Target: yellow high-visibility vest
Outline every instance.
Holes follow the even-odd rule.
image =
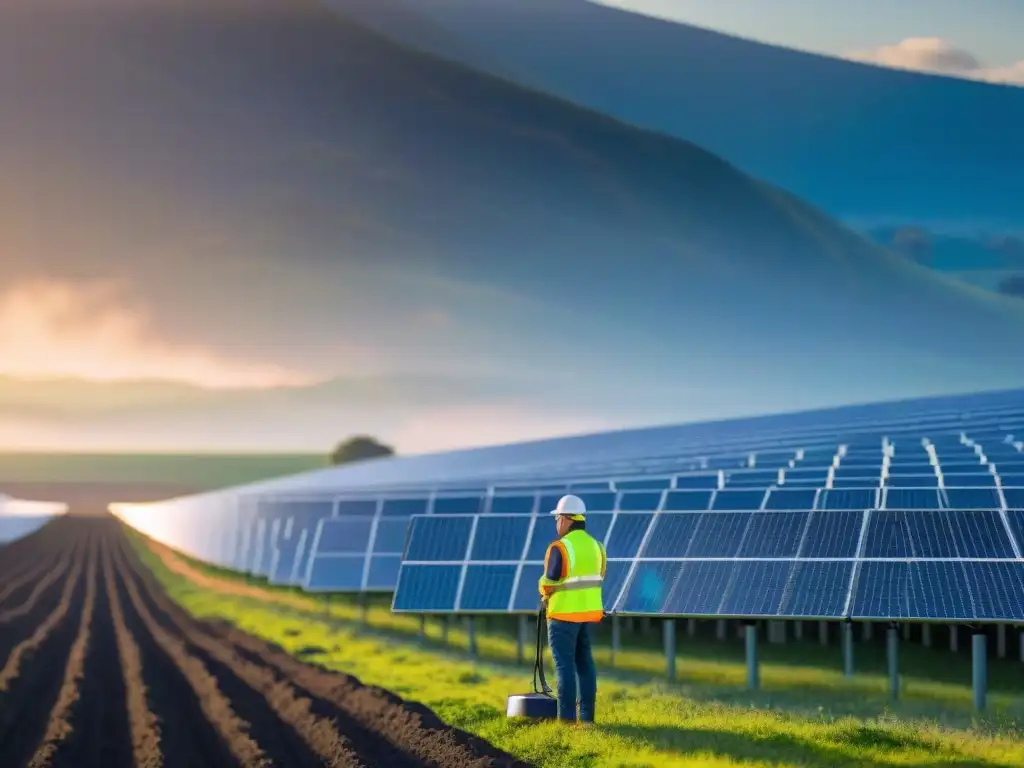
[[[553,547],[560,547],[563,553],[565,578],[559,581],[549,580],[545,572],[539,583],[541,591],[549,594],[547,609],[548,618],[572,622],[600,622],[603,617],[602,586],[606,563],[606,555],[602,544],[583,530],[575,530],[568,533],[549,547],[549,553]]]

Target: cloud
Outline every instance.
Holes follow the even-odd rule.
[[[934,37],[910,37],[892,45],[881,46],[873,50],[848,54],[846,58],[889,67],[935,73],[995,83],[1024,85],[1024,59],[1002,67],[988,67],[978,56],[943,39]]]
[[[212,389],[235,388],[267,388],[307,384],[308,380],[303,374],[273,364],[232,360],[201,346],[173,344],[157,337],[145,310],[128,299],[122,286],[112,282],[80,284],[41,280],[17,283],[0,294],[0,375],[28,379],[72,378],[97,382],[136,380],[157,380],[185,383]]]

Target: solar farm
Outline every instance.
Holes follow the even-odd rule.
[[[887,725],[819,720],[825,742],[794,753],[762,735],[796,721],[763,718],[813,674],[792,665],[773,673],[770,659],[790,643],[797,654],[820,659],[834,653],[838,678],[853,692],[864,674],[884,681],[885,698],[905,705],[904,666],[913,666],[917,689],[936,697],[927,717],[942,717],[942,701],[957,697],[943,681],[925,682],[907,643],[947,654],[944,667],[964,669],[967,710],[1010,733],[991,754],[1009,756],[1021,722],[1006,666],[1024,664],[1024,390],[879,404],[730,421],[632,430],[426,455],[373,460],[154,503],[110,505],[115,519],[82,522],[59,506],[10,506],[29,514],[0,516],[0,535],[14,541],[0,550],[0,649],[12,650],[0,677],[0,746],[46,765],[175,764],[173,759],[195,760],[220,743],[211,765],[271,764],[404,765],[731,765],[744,754],[755,765],[888,765],[874,739],[892,738]],[[566,492],[587,503],[587,531],[604,543],[608,556],[599,657],[599,721],[613,719],[587,759],[580,744],[537,723],[532,738],[484,701],[528,686],[525,670],[539,607],[537,587],[547,546],[556,535],[550,511]],[[40,762],[39,754],[62,754],[52,740],[65,688],[98,691],[89,668],[129,680],[122,739],[135,748],[134,761],[92,744],[93,761]],[[936,744],[904,733],[906,764],[1013,765],[962,751],[965,737],[929,731]],[[706,672],[765,710],[733,709],[721,684],[707,705],[689,681]],[[92,633],[118,660],[93,664],[77,650],[90,623],[111,629]],[[62,716],[102,732],[108,720],[68,704]],[[438,708],[439,715],[368,687],[346,673]],[[722,718],[747,718],[751,747],[722,725]],[[336,672],[301,661],[304,652],[337,657]],[[16,707],[32,690],[49,691],[32,711]],[[730,647],[738,648],[739,678],[724,672]],[[454,696],[489,679],[503,690]],[[63,563],[59,574],[35,583],[53,557]],[[560,741],[567,754],[546,754],[544,739]],[[663,718],[646,731],[635,723],[646,716]],[[417,623],[419,636],[387,633]],[[162,742],[147,727],[155,721],[167,730]],[[661,668],[636,666],[646,652]],[[195,730],[218,735],[205,747]],[[430,628],[441,629],[441,644],[427,639]],[[718,646],[701,662],[693,652]],[[456,652],[448,633],[465,643]]]
[[[746,626],[750,686],[757,686],[757,622],[769,619],[768,632],[785,634],[787,620],[831,622],[843,636],[847,673],[854,674],[854,626],[884,624],[890,635],[894,695],[898,690],[898,625],[911,623],[960,625],[980,639],[991,624],[1003,655],[1012,625],[1024,623],[1024,391],[853,407],[753,419],[619,432],[424,456],[383,460],[154,505],[114,507],[115,515],[146,535],[199,560],[318,593],[393,593],[393,612],[466,616],[472,634],[474,617],[490,614],[536,615],[543,555],[554,534],[548,513],[563,493],[575,493],[588,505],[588,531],[603,541],[610,559],[603,592],[616,644],[621,618],[656,617],[663,621],[669,673],[675,656],[675,619],[736,620]],[[986,642],[976,641],[976,705],[984,707]]]

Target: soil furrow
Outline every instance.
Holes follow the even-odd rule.
[[[50,718],[43,740],[29,764],[30,768],[51,768],[58,752],[75,730],[72,725],[72,711],[80,701],[86,669],[86,658],[89,653],[93,619],[95,612],[97,584],[97,544],[94,542],[89,558],[84,605],[81,616],[77,636],[68,655],[62,686],[55,706],[51,713]],[[92,703],[92,708],[102,710],[110,703],[104,700],[97,700]]]
[[[238,713],[250,723],[260,743],[276,765],[297,766],[360,766],[364,764],[347,747],[343,736],[339,734],[332,723],[311,713],[309,700],[295,695],[291,685],[255,665],[247,663],[211,637],[198,631],[194,620],[187,619],[179,623],[168,619],[160,604],[160,598],[167,599],[162,593],[154,593],[152,587],[130,559],[125,558],[125,569],[132,571],[137,582],[139,596],[154,619],[163,629],[180,637],[190,651],[216,678]]]
[[[62,687],[63,673],[70,650],[78,633],[79,623],[76,619],[83,610],[85,584],[82,577],[86,552],[80,547],[75,563],[69,574],[59,604],[48,614],[44,613],[50,606],[40,606],[36,617],[38,627],[32,636],[15,647],[0,675],[0,752],[6,765],[17,766],[26,764],[42,740]]]
[[[204,622],[202,628],[208,636],[230,644],[238,656],[270,673],[277,680],[286,681],[301,695],[310,699],[313,713],[321,717],[334,720],[363,759],[372,765],[465,766],[524,765],[470,734],[448,726],[427,707],[407,702],[384,690],[363,685],[355,678],[304,663],[284,651],[227,624]],[[124,542],[121,546],[142,576],[159,611],[180,625],[197,624],[187,613],[162,593],[155,579]]]
[[[0,612],[0,627],[28,614],[39,604],[40,600],[50,585],[57,583],[60,579],[66,575],[70,566],[71,558],[61,558],[56,568],[51,569],[48,573],[36,582],[26,598],[19,604],[8,609]]]
[[[199,660],[190,654],[184,642],[162,629],[144,605],[132,576],[119,567],[121,584],[133,609],[146,631],[157,645],[169,656],[185,676],[198,698],[202,709],[206,716],[222,735],[232,755],[244,768],[273,765],[272,761],[250,734],[250,725],[242,720],[233,709],[230,701],[220,688],[216,679]]]
[[[0,602],[0,608],[7,610],[8,606],[19,599],[17,592],[37,581],[46,572],[54,569],[58,564],[56,557],[45,557],[41,563],[38,554],[34,557],[25,556],[26,563],[18,561],[17,565],[10,564],[0,576]]]
[[[142,653],[126,624],[118,591],[115,586],[111,561],[111,546],[107,545],[103,553],[103,582],[113,625],[114,639],[120,667],[122,687],[125,693],[130,732],[131,761],[136,768],[160,768],[164,763],[161,747],[161,733],[157,718],[149,706],[143,670]]]

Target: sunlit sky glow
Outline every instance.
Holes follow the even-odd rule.
[[[701,26],[744,37],[803,50],[873,62],[894,67],[937,72],[975,79],[1024,84],[1024,3],[1013,0],[772,0],[595,0],[603,4]]]

